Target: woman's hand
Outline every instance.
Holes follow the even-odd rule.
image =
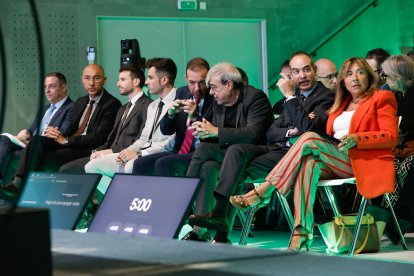
[[[346,152],[351,148],[357,145],[357,135],[355,134],[349,134],[344,136],[340,139],[341,141],[342,142],[338,144],[338,147],[339,151],[344,152]]]

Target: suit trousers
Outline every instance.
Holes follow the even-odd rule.
[[[9,163],[13,161],[13,159],[18,158],[19,158],[20,154],[21,154],[22,148],[19,146],[10,141],[11,140],[7,137],[2,135],[0,135],[0,180],[3,180],[4,177],[6,177],[8,168],[9,168]]]
[[[280,194],[284,196],[293,188],[294,190],[294,209],[295,227],[300,225],[312,233],[314,219],[313,212],[313,208],[317,187],[317,183],[320,179],[343,178],[353,177],[353,172],[351,163],[347,153],[338,151],[338,144],[313,132],[306,132],[297,140],[287,153],[268,175],[266,180],[275,186]]]
[[[52,139],[41,136],[34,136],[31,140],[26,148],[23,152],[16,171],[16,176],[21,177],[26,172],[37,170],[46,170],[57,171],[60,166],[72,160],[87,156],[90,154],[90,149],[72,149],[58,143]]]
[[[86,157],[85,157],[74,160],[67,163],[63,165],[59,168],[59,172],[70,173],[85,173],[85,166],[90,160],[90,156]]]

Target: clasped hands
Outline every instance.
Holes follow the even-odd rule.
[[[194,130],[193,135],[197,138],[201,139],[205,139],[211,137],[218,137],[218,128],[213,125],[205,119],[204,120],[204,117],[202,121],[195,121],[189,128]]]
[[[347,134],[340,138],[341,142],[338,144],[338,148],[340,152],[344,152],[347,153],[349,149],[357,145],[357,135],[353,134]]]
[[[171,117],[175,116],[175,114],[179,113],[181,110],[189,114],[190,118],[191,118],[196,111],[197,107],[196,103],[192,100],[191,99],[183,100],[178,99],[172,102],[171,102],[169,107],[168,114]]]
[[[125,165],[128,161],[137,159],[140,155],[140,152],[135,151],[130,149],[123,149],[116,157],[116,162],[120,165]]]

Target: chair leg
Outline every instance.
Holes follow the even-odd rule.
[[[350,245],[348,253],[348,256],[353,256],[355,251],[356,243],[363,217],[365,212],[367,201],[365,197],[362,197],[361,204],[360,202],[360,207],[358,213],[357,222],[356,222],[352,237],[351,245]]]
[[[276,194],[280,202],[285,216],[288,222],[290,228],[293,233],[294,227],[294,219],[288,203],[285,197],[281,195],[276,191]]]
[[[402,232],[396,216],[394,211],[388,194],[385,194],[384,197],[387,204],[390,210],[399,234],[400,236],[403,247],[404,250],[408,250],[404,236]]]
[[[329,201],[335,216],[339,216],[340,214],[340,210],[337,203],[335,199],[335,195],[334,194],[331,186],[325,186],[324,189]]]
[[[242,246],[246,246],[247,242],[247,238],[251,232],[251,226],[254,215],[256,211],[256,208],[249,208],[244,214],[240,211],[238,211],[239,217],[242,223],[242,229],[239,241],[239,245]]]

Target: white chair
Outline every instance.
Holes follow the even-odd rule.
[[[320,180],[317,185],[319,187],[323,187],[326,195],[331,206],[335,216],[337,216],[340,214],[340,210],[336,201],[335,196],[332,190],[332,187],[347,184],[356,184],[355,178],[348,178],[344,179]],[[366,198],[362,197],[358,213],[357,222],[353,234],[349,252],[348,253],[349,257],[354,255],[356,243],[364,213],[365,213],[367,201]],[[246,245],[247,235],[250,231],[251,224],[253,217],[256,208],[251,208],[244,213],[246,218],[243,225],[242,234],[240,238],[239,245]],[[294,224],[294,219],[288,203],[285,197],[281,195],[276,191],[275,191],[281,204],[283,210],[286,218],[291,229],[293,232]],[[396,216],[390,201],[388,194],[384,194],[385,201],[389,208],[399,233],[404,250],[408,249],[403,235],[399,225],[398,220]]]

